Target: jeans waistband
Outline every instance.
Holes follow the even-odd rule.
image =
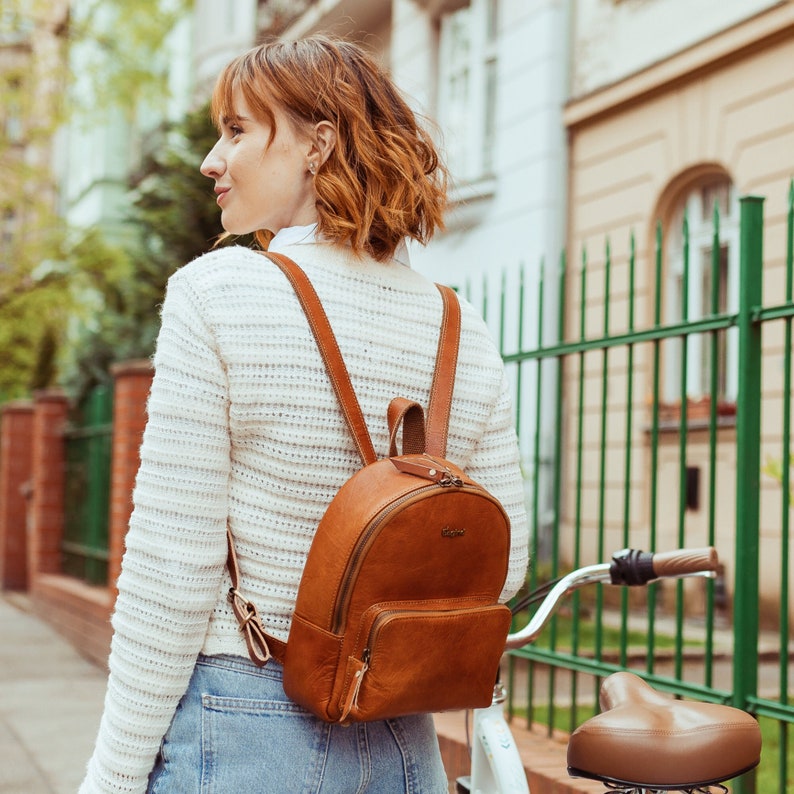
[[[283,666],[273,658],[263,667],[256,666],[249,658],[233,655],[210,655],[198,654],[196,665],[208,666],[271,679],[281,681],[283,677]]]

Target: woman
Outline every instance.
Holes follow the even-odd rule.
[[[115,612],[108,689],[99,735],[81,792],[430,792],[446,792],[447,786],[431,718],[425,715],[345,727],[322,723],[285,698],[279,664],[252,665],[227,599],[226,526],[234,533],[245,592],[256,603],[269,634],[286,640],[302,568],[314,530],[334,493],[361,466],[305,317],[283,274],[257,251],[228,246],[200,257],[172,276],[163,307],[146,428]],[[313,281],[336,334],[378,453],[387,453],[386,405],[397,394],[427,404],[442,304],[434,285],[408,267],[405,237],[425,243],[441,224],[445,197],[444,173],[432,144],[384,72],[356,45],[316,37],[295,42],[265,44],[239,57],[220,75],[211,108],[221,136],[200,169],[214,184],[225,230],[234,236],[254,232],[262,244],[296,259]],[[527,561],[527,532],[515,434],[502,362],[476,312],[464,302],[460,352],[447,454],[502,501],[512,521],[512,547],[505,600],[522,584]]]

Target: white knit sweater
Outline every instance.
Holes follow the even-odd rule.
[[[286,639],[301,571],[315,528],[337,488],[361,466],[303,312],[282,272],[260,254],[237,246],[206,254],[178,271],[169,281],[155,357],[155,372],[115,612],[108,687],[99,735],[81,792],[143,792],[163,735],[188,684],[198,653],[246,655],[246,649],[226,598],[229,582],[225,567],[227,518],[235,535],[244,592],[255,602],[269,632]],[[431,282],[404,265],[355,258],[348,248],[316,243],[282,249],[305,269],[318,292],[336,334],[378,454],[388,453],[386,406],[397,394],[427,404],[441,312],[441,298]],[[477,311],[462,300],[462,332],[447,455],[501,500],[512,522],[512,552],[503,598],[511,596],[523,582],[527,561],[527,527],[509,392],[500,358]]]

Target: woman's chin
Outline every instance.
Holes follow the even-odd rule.
[[[241,236],[247,234],[249,230],[245,229],[238,225],[231,222],[224,222],[224,218],[221,218],[221,224],[225,232],[231,235],[236,236]]]

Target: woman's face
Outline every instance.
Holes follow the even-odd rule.
[[[317,153],[309,137],[298,134],[283,112],[275,107],[276,135],[270,144],[271,126],[266,122],[256,120],[239,91],[235,94],[234,115],[221,120],[221,136],[200,167],[202,174],[214,180],[218,204],[222,210],[221,221],[225,231],[240,236],[262,229],[275,233],[290,226],[311,224],[317,221],[316,197],[309,165],[318,166]]]

